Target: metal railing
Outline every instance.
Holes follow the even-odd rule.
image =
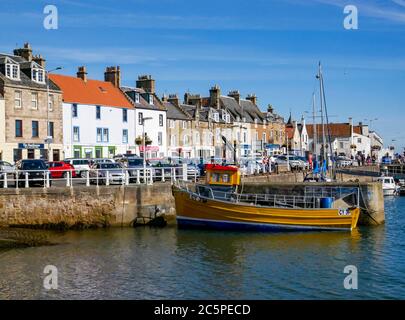
[[[321,198],[331,198],[333,202],[339,199],[346,199],[349,204],[359,206],[359,188],[346,188],[336,187],[337,190],[333,191],[334,187],[318,187],[318,193],[315,190],[305,191],[303,195],[269,194],[248,194],[217,190],[211,187],[205,185],[191,184],[185,181],[177,181],[176,184],[179,188],[199,198],[211,199],[223,201],[228,201],[236,203],[242,203],[257,206],[296,208],[321,208]]]
[[[197,170],[188,170],[183,167],[147,167],[146,169],[142,168],[98,169],[77,169],[59,170],[55,169],[51,170],[16,170],[12,173],[8,172],[0,172],[0,188],[28,188],[35,185],[39,185],[45,188],[50,188],[54,182],[59,186],[63,186],[70,187],[82,185],[88,186],[93,185],[109,185],[116,184],[120,185],[141,184],[146,184],[151,185],[157,182],[171,182],[172,184],[179,180],[198,182],[199,174]]]

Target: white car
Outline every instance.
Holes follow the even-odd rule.
[[[0,160],[0,172],[7,173],[14,173],[15,171],[15,166],[13,165],[8,162]]]
[[[74,168],[76,172],[76,175],[81,177],[84,178],[86,177],[86,172],[90,170],[90,161],[89,159],[77,158],[67,158],[69,159],[65,159],[64,162],[69,164],[73,165]]]

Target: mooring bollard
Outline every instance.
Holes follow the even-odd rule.
[[[28,173],[29,172],[25,172],[25,188],[29,188]]]

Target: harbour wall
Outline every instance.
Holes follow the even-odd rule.
[[[26,227],[46,229],[80,229],[96,227],[127,227],[139,223],[147,222],[156,215],[163,215],[169,224],[175,223],[175,206],[170,183],[157,183],[153,185],[107,186],[92,187],[78,186],[73,188],[55,187],[47,189],[42,188],[0,189],[0,227]],[[251,177],[243,180],[243,193],[270,193],[301,194],[306,184],[302,183],[302,173]],[[360,186],[362,195],[362,212],[359,223],[365,225],[374,225],[383,223],[385,219],[384,212],[384,201],[380,183],[331,183],[330,186]]]

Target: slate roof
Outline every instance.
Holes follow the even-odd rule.
[[[46,85],[46,81],[44,84],[38,83],[32,80],[30,76],[26,74],[23,70],[28,67],[31,62],[29,62],[23,58],[19,56],[10,55],[8,54],[4,54],[0,53],[0,77],[5,85],[22,86],[32,88],[42,89],[46,90],[47,86]],[[20,80],[13,80],[5,76],[5,64],[6,58],[9,58],[20,65]],[[60,91],[59,87],[51,81],[49,83],[49,89],[52,91]]]
[[[156,94],[152,95],[154,96],[154,103],[153,105],[149,104],[148,97],[148,93],[144,92],[146,91],[141,88],[127,87],[123,86],[125,87],[121,87],[121,89],[131,101],[132,103],[136,108],[145,109],[155,110],[166,111],[166,108],[163,102],[158,98]],[[138,103],[135,102],[135,96],[136,92],[140,94],[140,102]]]
[[[62,75],[51,74],[50,79],[58,85],[63,90],[63,101],[65,102],[107,106],[125,108],[134,108],[134,107],[127,98],[125,94],[118,88],[117,88],[110,82],[95,80],[87,80],[86,82],[80,78]]]
[[[178,107],[173,104],[169,102],[163,102],[163,103],[167,110],[167,115],[165,116],[169,119],[178,120],[191,120],[191,117],[185,112]]]

